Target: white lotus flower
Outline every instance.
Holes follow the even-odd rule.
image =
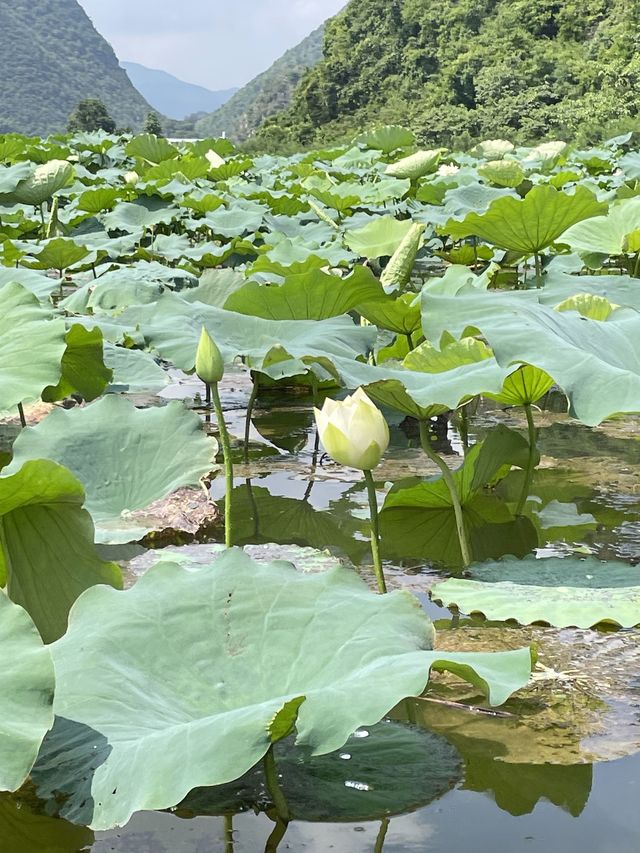
[[[353,395],[347,396],[345,401],[325,400],[322,410],[314,409],[315,416],[320,438],[326,450],[333,459],[340,464],[365,471],[370,471],[378,465],[389,444],[389,429],[383,415],[362,389],[358,388]]]

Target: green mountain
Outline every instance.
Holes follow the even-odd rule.
[[[265,119],[289,107],[294,90],[307,70],[322,59],[323,27],[319,27],[298,45],[288,51],[268,69],[238,91],[219,109],[211,114],[200,119],[195,126],[196,134],[203,137],[225,135],[235,141],[243,141],[252,135]]]
[[[151,108],[135,88],[121,67],[112,48],[95,29],[89,18],[76,0],[1,0],[0,5],[0,71],[2,82],[0,90],[0,132],[15,132],[44,135],[65,130],[68,117],[78,102],[85,98],[101,98],[118,124],[135,128],[141,125],[146,114]]]
[[[134,86],[154,108],[162,114],[176,120],[181,120],[196,113],[210,113],[222,106],[238,89],[236,88],[214,91],[204,87],[186,82],[162,70],[149,68],[134,62],[121,62]]]
[[[327,143],[345,139],[362,128],[377,124],[396,123],[413,127],[422,145],[454,144],[464,146],[480,138],[504,137],[524,143],[552,136],[589,139],[626,126],[640,126],[640,0],[404,0],[352,0],[346,8],[326,24],[324,59],[307,74],[297,89],[290,108],[263,127],[255,142],[266,147]]]

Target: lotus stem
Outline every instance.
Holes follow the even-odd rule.
[[[212,383],[210,386],[212,399],[218,424],[220,439],[223,451],[226,483],[225,504],[225,546],[229,549],[232,545],[232,522],[231,511],[233,484],[234,484],[233,465],[231,455],[230,441],[218,389],[218,383]]]
[[[380,540],[378,510],[376,490],[375,485],[371,471],[364,470],[364,475],[366,484],[370,510],[371,528],[371,550],[378,589],[381,594],[385,594],[387,590],[380,554]]]
[[[244,442],[244,459],[247,464],[249,460],[249,447],[251,423],[253,412],[259,389],[258,373],[251,373],[253,382],[251,394],[248,401],[247,406],[245,423]]]
[[[432,447],[428,422],[424,420],[419,420],[421,446],[428,458],[436,464],[442,473],[443,479],[449,491],[454,511],[457,532],[463,565],[467,566],[472,563],[461,501],[453,475],[447,464]]]
[[[384,818],[381,823],[374,847],[374,853],[383,853],[384,844],[386,836],[390,823],[389,818]]]
[[[535,467],[535,459],[537,447],[537,433],[533,416],[532,407],[530,403],[526,403],[524,407],[527,419],[528,429],[529,453],[527,466],[523,486],[515,512],[516,516],[522,515],[529,493],[533,478]]]
[[[27,424],[23,406],[21,402],[17,405],[21,426],[22,428],[26,428]]]
[[[537,251],[534,256],[535,268],[535,272],[536,288],[542,288],[542,267],[540,254]]]
[[[225,853],[234,853],[233,822],[234,814],[224,814],[224,831]]]
[[[278,778],[277,768],[272,743],[264,757],[263,763],[266,785],[274,805],[279,821],[286,827],[291,819],[288,804],[281,787]]]

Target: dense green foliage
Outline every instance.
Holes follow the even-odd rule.
[[[412,127],[423,144],[467,144],[475,139],[502,136],[527,144],[549,135],[592,140],[611,130],[639,126],[640,96],[636,83],[640,69],[640,3],[636,0],[569,0],[445,0],[435,3],[424,0],[353,0],[345,10],[326,24],[324,59],[301,81],[289,110],[268,124],[259,137],[262,144],[280,147],[287,140],[294,145],[334,142],[373,122],[400,123]]]
[[[116,124],[114,120],[110,115],[105,105],[100,99],[92,98],[88,98],[80,101],[77,106],[69,117],[67,128],[69,132],[76,132],[80,131],[91,132],[102,130],[108,133],[113,133],[116,129]]]
[[[252,135],[265,119],[285,109],[289,106],[296,87],[307,70],[318,63],[322,57],[323,27],[319,27],[297,46],[288,51],[267,70],[249,83],[239,91],[217,111],[203,118],[196,123],[196,133],[200,136],[215,136],[224,134],[235,141],[242,141]]]
[[[149,109],[148,104],[134,88],[110,46],[97,32],[85,12],[75,0],[40,0],[35,4],[29,0],[13,0],[0,4],[0,52],[3,84],[0,93],[0,132],[41,133],[60,132],[66,127],[68,117],[79,101],[85,98],[98,98],[103,101],[119,126],[139,127]]]

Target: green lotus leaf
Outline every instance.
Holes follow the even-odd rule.
[[[581,294],[603,296],[612,306],[630,307],[640,312],[640,291],[637,280],[629,276],[621,275],[582,275],[578,276],[548,271],[544,287],[538,292],[538,298],[541,303],[553,307],[557,307],[563,302]]]
[[[543,397],[554,385],[554,380],[543,370],[530,364],[526,364],[521,366],[506,378],[500,394],[487,393],[484,395],[508,406],[521,406],[533,404]]]
[[[574,194],[568,195],[548,185],[535,186],[523,199],[509,197],[499,198],[492,202],[486,213],[478,214],[474,212],[469,213],[462,222],[450,220],[443,230],[455,239],[460,239],[474,235],[496,246],[528,256],[541,252],[564,234],[568,228],[576,223],[605,212],[607,208],[606,203],[598,201],[594,194],[584,186],[577,187]]]
[[[500,160],[506,155],[514,151],[514,145],[509,141],[501,139],[484,140],[477,144],[473,151],[475,155],[483,159],[490,161]]]
[[[367,267],[359,266],[345,279],[316,270],[299,275],[289,276],[279,287],[262,285],[256,282],[249,282],[229,296],[224,305],[225,310],[272,320],[322,320],[346,314],[360,303],[385,297],[384,292],[379,282]]]
[[[518,162],[511,160],[492,160],[478,167],[478,174],[485,180],[497,186],[512,188],[518,187],[522,183],[525,178],[525,173]]]
[[[416,180],[429,174],[435,172],[445,149],[425,150],[418,151],[391,164],[386,167],[385,173],[396,178]]]
[[[13,283],[18,284],[33,294],[42,302],[48,302],[52,292],[59,288],[59,282],[52,278],[42,273],[31,270],[21,268],[17,269],[4,268],[0,267],[0,288],[4,287],[4,285]]]
[[[557,311],[576,311],[582,316],[593,320],[606,321],[618,306],[611,303],[607,298],[591,293],[578,293],[564,300],[555,306]]]
[[[626,177],[635,180],[640,180],[640,151],[630,151],[621,157],[618,162],[618,166],[622,170]]]
[[[133,234],[140,229],[152,228],[159,224],[168,224],[181,213],[180,209],[169,206],[160,207],[156,209],[148,208],[141,203],[119,202],[113,209],[102,217],[105,227],[110,230],[126,231]]]
[[[340,750],[326,755],[310,757],[290,740],[279,742],[274,749],[282,789],[293,819],[318,822],[337,821],[354,823],[379,819],[381,814],[392,815],[405,813],[425,806],[448,792],[462,778],[461,756],[445,737],[415,727],[385,721],[354,733]],[[264,805],[265,780],[259,765],[241,779],[225,786],[198,789],[190,794],[177,810],[181,816],[230,813]]]
[[[268,357],[272,359],[275,349],[280,352],[280,370],[289,371],[280,375],[292,376],[306,372],[307,368],[300,360],[306,357],[354,359],[371,348],[375,340],[376,330],[355,325],[349,317],[336,317],[323,320],[272,320],[244,315],[195,302],[191,304],[172,294],[165,294],[155,305],[132,309],[122,317],[139,323],[149,345],[177,367],[191,373],[195,366],[195,354],[202,327],[206,328],[219,347],[227,364],[240,355],[250,362],[252,369],[260,370]]]
[[[467,454],[462,464],[453,474],[462,506],[471,501],[485,486],[494,484],[508,473],[512,466],[524,468],[528,465],[529,445],[525,437],[501,424],[489,430],[485,439],[472,447]],[[413,478],[397,482],[386,497],[382,511],[398,507],[417,507],[427,509],[435,509],[452,506],[451,494],[441,475],[439,474],[424,481]]]
[[[105,186],[94,189],[84,191],[78,198],[76,203],[79,210],[94,215],[111,210],[114,206],[121,196],[121,190],[111,187]]]
[[[210,566],[191,572],[166,562],[149,571],[128,592],[114,593],[104,587],[88,591],[74,607],[68,634],[52,647],[57,680],[54,711],[79,732],[65,744],[63,736],[47,765],[62,767],[59,788],[55,778],[40,775],[40,786],[62,793],[74,762],[85,768],[86,789],[67,800],[61,813],[103,829],[125,824],[136,810],[174,807],[192,788],[226,783],[242,776],[265,755],[272,742],[287,734],[288,724],[295,725],[298,743],[319,756],[341,747],[358,727],[375,723],[402,698],[423,692],[431,669],[449,669],[488,693],[491,703],[501,702],[528,680],[531,661],[529,648],[500,654],[432,652],[433,627],[414,597],[401,591],[382,596],[372,593],[355,573],[342,567],[321,573],[301,574],[289,563],[258,564],[236,549],[224,553]]]
[[[640,198],[631,198],[612,205],[608,213],[574,225],[562,234],[559,241],[568,244],[575,252],[600,253],[606,255],[619,255],[629,250],[627,244],[627,236],[640,227]]]
[[[121,586],[121,573],[117,566],[99,559],[94,546],[94,527],[88,512],[82,508],[85,496],[82,486],[68,470],[48,460],[39,459],[27,462],[14,473],[5,468],[0,479],[0,583],[6,582],[8,598],[26,609],[46,643],[61,637],[66,629],[69,609],[78,596],[90,586],[100,583]]]
[[[126,156],[137,158],[153,165],[176,158],[180,155],[179,151],[165,139],[151,134],[145,133],[134,137],[130,140],[125,149]]]
[[[399,334],[409,335],[420,328],[421,322],[421,314],[419,301],[415,293],[408,293],[395,297],[385,294],[383,298],[378,299],[356,306],[358,312],[369,321],[380,328],[389,330]]]
[[[473,566],[468,572],[468,579],[450,579],[433,587],[432,596],[448,604],[454,604],[464,613],[480,612],[492,620],[514,619],[523,624],[543,622],[559,627],[589,628],[601,623],[610,623],[629,628],[640,624],[640,568],[618,561],[602,562],[593,558],[582,559],[573,557],[561,558],[554,557],[539,559],[531,555],[523,560],[508,559]]]
[[[365,226],[355,229],[346,230],[344,237],[346,245],[356,254],[360,257],[372,259],[393,255],[396,250],[411,229],[413,224],[411,220],[399,220],[389,215],[373,217]]]
[[[53,269],[61,271],[74,266],[88,257],[92,253],[86,247],[78,245],[71,239],[59,237],[44,242],[40,251],[35,255],[35,260],[29,261],[29,266],[34,269]]]
[[[16,189],[31,173],[31,165],[27,162],[21,162],[8,166],[0,166],[0,195],[9,194],[13,193]],[[6,200],[10,203],[10,198]]]
[[[20,403],[37,399],[46,386],[58,383],[61,373],[61,361],[66,346],[64,320],[52,318],[52,313],[40,303],[37,298],[20,284],[6,284],[0,291],[0,302],[2,309],[0,316],[0,412],[12,409]]]
[[[53,724],[54,667],[49,651],[44,645],[33,622],[25,610],[12,602],[0,589],[0,641],[3,652],[3,665],[0,671],[0,791],[15,791],[24,783],[35,761],[44,736]],[[6,829],[3,825],[3,844],[6,839]]]
[[[253,207],[244,210],[241,203],[237,202],[231,210],[220,208],[207,214],[202,221],[202,225],[207,227],[216,235],[227,238],[238,237],[244,234],[249,234],[259,230],[263,220],[264,213],[261,209]]]
[[[56,409],[38,425],[23,430],[14,444],[14,459],[8,471],[13,471],[28,459],[51,459],[67,467],[83,484],[86,490],[86,508],[94,519],[98,542],[127,542],[143,538],[149,529],[130,515],[134,511],[144,509],[182,486],[198,484],[200,478],[213,469],[217,443],[203,433],[199,417],[176,400],[163,408],[138,409],[126,399],[110,395],[84,408]]]
[[[47,402],[62,400],[76,392],[86,401],[92,401],[101,395],[106,389],[113,376],[112,370],[104,363],[102,331],[98,328],[89,331],[79,324],[73,324],[66,335],[66,348],[61,361],[61,378],[56,386],[47,386],[42,393],[42,399]]]
[[[70,162],[63,160],[52,160],[36,167],[30,176],[21,181],[9,197],[12,202],[37,206],[52,198],[54,194],[71,183],[74,175],[74,169]]]
[[[632,310],[615,312],[607,322],[592,320],[572,312],[558,312],[537,303],[535,292],[504,294],[489,292],[485,294],[467,293],[452,297],[433,297],[423,293],[423,330],[428,340],[438,340],[446,328],[454,334],[461,334],[467,328],[479,329],[492,348],[499,364],[505,366],[520,363],[531,364],[547,372],[569,398],[571,414],[587,425],[592,426],[617,413],[640,411],[640,353],[637,342],[640,331],[640,313]]]
[[[412,131],[403,127],[391,125],[387,125],[359,134],[353,141],[353,145],[360,145],[364,147],[381,151],[384,153],[390,153],[397,149],[409,147],[415,144],[415,137]]]
[[[112,372],[112,377],[107,389],[109,393],[150,394],[157,394],[169,384],[169,376],[149,353],[136,349],[130,349],[105,342],[104,347],[104,363]]]
[[[208,269],[204,271],[196,287],[182,291],[180,295],[182,299],[188,302],[198,302],[220,308],[224,308],[226,302],[230,295],[243,287],[246,282],[245,276],[236,270],[228,268],[220,268],[216,269]]]

